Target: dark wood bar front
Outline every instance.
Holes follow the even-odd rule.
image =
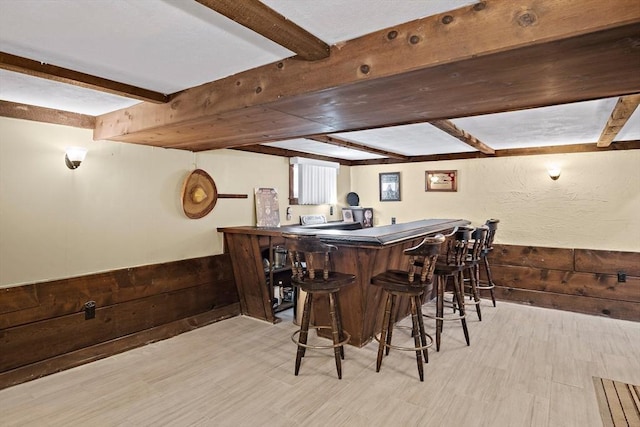
[[[343,326],[351,335],[351,345],[362,347],[373,338],[382,296],[379,288],[370,285],[371,277],[388,269],[407,269],[407,261],[403,255],[403,250],[420,242],[425,236],[443,233],[455,227],[470,224],[466,219],[428,219],[412,222],[355,230],[342,230],[296,226],[270,228],[245,226],[218,228],[224,233],[225,249],[230,255],[243,314],[274,323],[278,321],[271,304],[273,294],[267,280],[269,275],[264,266],[263,253],[272,254],[274,246],[285,244],[281,233],[308,234],[316,235],[323,241],[336,245],[339,249],[333,258],[333,270],[356,275],[356,283],[343,289],[340,294]],[[321,309],[314,311],[314,323],[321,324],[328,322],[328,314]],[[321,301],[317,306],[323,306]]]

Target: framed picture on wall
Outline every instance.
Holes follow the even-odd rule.
[[[425,186],[425,191],[432,191],[453,192],[457,191],[457,170],[439,170],[437,171],[426,171]]]
[[[390,173],[379,173],[379,183],[380,201],[400,201],[401,199],[400,176],[400,172],[394,172]]]

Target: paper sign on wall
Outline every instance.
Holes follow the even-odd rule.
[[[257,227],[280,227],[280,222],[279,207],[278,194],[276,188],[256,188],[255,191],[256,213]]]

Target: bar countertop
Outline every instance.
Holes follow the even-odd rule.
[[[352,230],[326,229],[327,224],[320,224],[316,226],[305,226],[257,227],[247,226],[218,228],[218,232],[279,236],[284,233],[316,235],[322,240],[328,243],[337,243],[346,245],[384,246],[406,240],[434,234],[449,230],[459,226],[469,225],[470,221],[462,219],[424,219],[405,223],[388,225]]]

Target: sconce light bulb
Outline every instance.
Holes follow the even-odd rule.
[[[561,173],[561,169],[558,167],[550,167],[547,169],[549,175],[552,180],[557,180],[559,177]]]
[[[65,163],[69,169],[77,169],[85,158],[87,153],[87,149],[82,147],[67,147],[65,155]]]

